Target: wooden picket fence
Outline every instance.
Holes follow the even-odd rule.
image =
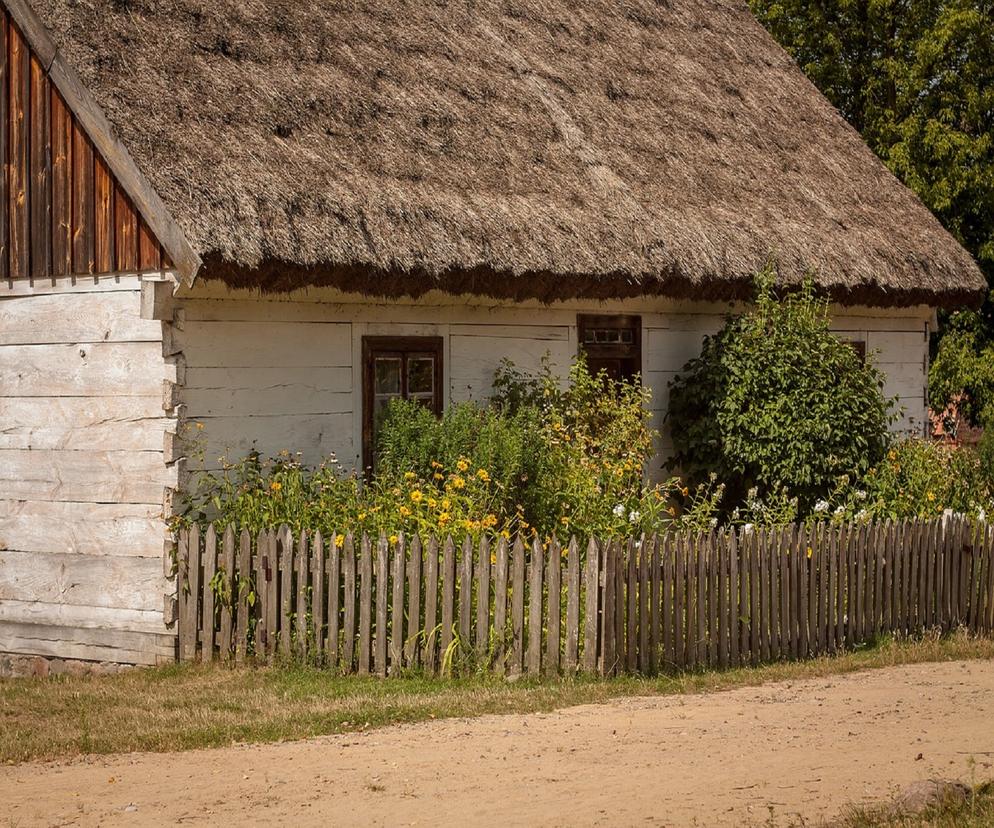
[[[850,649],[885,634],[909,635],[964,626],[976,633],[994,633],[994,528],[955,515],[932,521],[879,522],[862,525],[795,525],[780,529],[742,530],[567,542],[514,539],[393,539],[271,529],[256,533],[192,526],[178,537],[178,656],[182,661],[302,659],[345,673],[388,675],[412,668],[434,673],[485,668],[508,674],[599,673],[603,675],[735,666],[781,659],[798,659]]]

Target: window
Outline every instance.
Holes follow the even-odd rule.
[[[579,315],[578,320],[578,333],[580,348],[586,355],[588,364],[592,373],[604,370],[613,379],[632,379],[641,373],[642,367],[641,332],[641,317],[620,315]]]
[[[861,361],[865,363],[866,361],[866,342],[862,340],[842,340],[854,350]]]
[[[418,401],[438,415],[442,413],[442,337],[363,337],[363,465],[368,469],[375,467],[375,447],[378,428],[388,404],[394,399],[408,399]]]

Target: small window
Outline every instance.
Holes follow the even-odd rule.
[[[579,315],[578,320],[578,335],[580,348],[586,354],[588,366],[593,374],[603,370],[613,379],[632,380],[642,372],[641,332],[641,317],[622,315]]]
[[[415,400],[439,415],[443,408],[442,387],[442,339],[438,337],[363,337],[363,463],[366,470],[376,467],[375,448],[379,425],[391,400],[398,399]]]

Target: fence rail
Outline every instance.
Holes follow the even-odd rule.
[[[289,531],[286,527],[250,532],[194,526],[180,532],[178,542],[179,660],[304,658],[344,673],[388,675],[410,667],[436,673],[471,665],[510,674],[625,673],[732,666],[813,656],[851,648],[887,633],[906,634],[965,626],[977,633],[994,633],[994,528],[955,515],[942,520],[808,526],[581,541],[481,539],[391,538]]]

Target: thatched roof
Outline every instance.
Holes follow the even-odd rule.
[[[813,270],[818,283],[844,301],[893,304],[974,302],[986,285],[976,265],[909,190],[900,185],[738,0],[310,0],[31,0],[65,57],[81,76],[133,157],[205,261],[204,275],[277,289],[317,282],[416,294],[433,287],[514,296],[628,295],[646,292],[707,297],[740,295],[749,277],[772,256],[789,282]]]

